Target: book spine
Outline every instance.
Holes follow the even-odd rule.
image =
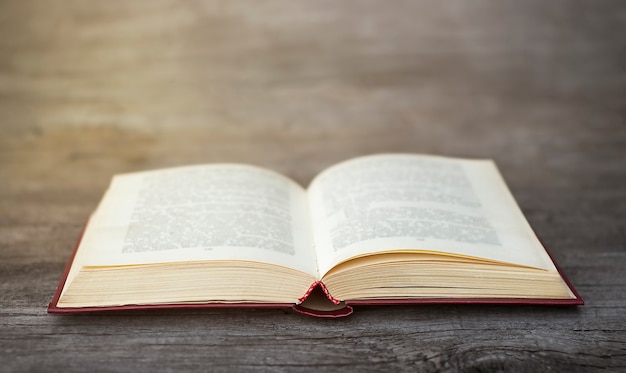
[[[298,303],[302,303],[303,302],[308,298],[315,288],[319,286],[322,290],[326,296],[333,304],[337,305],[341,303],[341,300],[338,299],[333,297],[329,292],[327,288],[324,283],[320,281],[317,281],[313,283],[302,297],[298,299]]]

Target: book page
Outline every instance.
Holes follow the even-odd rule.
[[[232,260],[253,261],[274,264],[295,269],[318,277],[313,250],[308,209],[304,189],[284,176],[252,166],[224,165],[193,166],[121,175],[114,178],[100,205],[90,220],[70,274],[70,280],[81,266],[109,266],[207,260]]]
[[[322,275],[335,265],[347,259],[368,254],[405,250],[442,253],[554,270],[552,262],[529,226],[492,162],[417,155],[388,154],[358,158],[333,166],[316,177],[309,188],[309,201],[314,229],[314,237],[320,271]]]

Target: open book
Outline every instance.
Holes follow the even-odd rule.
[[[307,190],[281,174],[248,165],[230,164],[198,165],[118,175],[113,178],[111,185],[88,223],[49,308],[51,313],[142,308],[231,306],[293,306],[301,312],[325,316],[349,315],[353,305],[424,303],[500,303],[583,304],[581,299],[559,270],[529,226],[492,161],[405,154],[383,154],[357,158],[332,166],[314,178]]]

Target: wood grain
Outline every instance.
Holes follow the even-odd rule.
[[[462,1],[319,1],[157,1],[57,2],[29,1],[0,2],[0,371],[336,370],[340,369],[434,371],[585,371],[626,369],[626,150],[626,8],[621,1],[570,2]],[[318,171],[349,157],[378,152],[412,152],[495,159],[529,220],[588,304],[580,308],[487,306],[360,307],[346,320],[317,320],[282,310],[203,310],[135,312],[53,317],[44,312],[85,219],[97,204],[113,174],[176,165],[227,161],[251,163],[277,170],[306,185]]]

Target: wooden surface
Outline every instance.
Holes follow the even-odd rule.
[[[164,1],[38,2],[32,1],[0,2],[0,371],[352,370],[465,371],[585,371],[626,369],[626,8],[623,1],[570,2],[465,1]],[[45,310],[85,219],[95,207],[113,174],[176,165],[224,161],[251,163],[275,169],[306,185],[318,171],[345,158],[377,152],[410,152],[494,158],[531,223],[588,304],[580,308],[474,306],[363,307],[344,320],[319,320],[280,310],[205,310],[142,312],[71,316],[48,316]]]

